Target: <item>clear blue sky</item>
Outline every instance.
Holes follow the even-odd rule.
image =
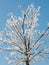
[[[29,4],[34,3],[35,7],[41,6],[40,14],[39,19],[40,29],[45,29],[47,27],[47,23],[49,20],[49,0],[0,0],[0,31],[3,31],[6,25],[5,26],[6,22],[7,18],[8,20],[8,15],[7,17],[8,13],[13,12],[14,15],[19,16],[21,15],[21,13],[18,7],[20,5],[22,5],[22,8],[25,9],[26,9]],[[6,60],[4,59],[5,57],[6,54],[7,56],[6,52],[1,53],[0,51],[0,65],[8,65]],[[38,65],[40,64],[41,65],[49,65],[49,63],[45,62],[42,62],[37,64]],[[36,64],[35,63],[35,65],[36,65]]]

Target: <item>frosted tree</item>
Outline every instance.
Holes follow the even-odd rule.
[[[18,17],[14,16],[11,12],[9,15],[9,19],[7,20],[6,27],[4,31],[0,33],[0,45],[2,45],[3,45],[3,47],[1,46],[0,47],[0,51],[8,51],[10,56],[11,57],[7,57],[5,58],[9,61],[7,62],[15,65],[23,64],[27,65],[31,65],[31,63],[38,62],[45,60],[48,61],[49,57],[49,30],[48,32],[49,28],[49,22],[47,28],[45,29],[46,30],[41,32],[39,27],[38,20],[39,13],[40,9],[40,7],[37,8],[36,9],[32,3],[29,7],[28,5],[28,7],[25,11],[21,10],[22,14],[22,15]],[[5,48],[4,45],[3,44],[7,45],[6,46]]]

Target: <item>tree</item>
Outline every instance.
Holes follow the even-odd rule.
[[[35,63],[33,62],[39,62],[44,59],[45,60],[49,59],[48,54],[49,56],[49,45],[48,47],[49,40],[48,42],[49,38],[48,40],[49,35],[49,31],[48,33],[49,28],[49,24],[48,22],[48,26],[46,30],[41,32],[39,29],[41,29],[37,27],[39,27],[38,21],[37,23],[39,14],[40,8],[41,7],[35,8],[33,4],[32,4],[29,6],[28,7],[25,11],[21,10],[22,14],[22,16],[18,17],[14,16],[11,12],[9,15],[9,19],[7,20],[6,27],[4,31],[0,33],[0,45],[4,45],[3,44],[7,45],[7,47],[2,46],[4,47],[1,46],[0,49],[1,50],[10,52],[11,57],[10,58],[6,57],[6,58],[8,61],[8,63],[15,63],[15,65],[20,65],[18,64],[25,63],[26,65],[30,65],[30,61],[31,62]]]

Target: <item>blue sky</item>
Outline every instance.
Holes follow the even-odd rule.
[[[40,29],[43,30],[41,29],[46,29],[47,28],[47,24],[49,21],[49,0],[0,0],[0,31],[3,31],[6,25],[5,26],[6,22],[7,18],[8,20],[8,13],[12,12],[13,14],[17,16],[17,17],[21,15],[20,9],[17,7],[20,5],[22,5],[22,8],[25,10],[29,4],[30,5],[32,3],[34,3],[35,7],[41,6],[39,19]],[[8,65],[6,60],[4,59],[6,54],[6,52],[1,53],[0,51],[0,65],[4,65],[2,64],[7,65]],[[43,65],[49,65],[49,63],[45,62],[40,62],[42,63],[37,63],[37,65],[40,65],[38,64]],[[35,65],[36,65],[36,64],[35,63]]]

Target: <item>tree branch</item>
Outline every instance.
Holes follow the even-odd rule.
[[[22,51],[14,49],[12,49],[0,48],[1,51],[15,51],[16,53],[16,51],[22,54],[24,54]]]
[[[48,31],[49,27],[48,27],[42,35],[35,41],[34,45],[31,46],[34,47],[39,40],[44,36],[47,31]],[[30,50],[32,49],[31,47]]]

